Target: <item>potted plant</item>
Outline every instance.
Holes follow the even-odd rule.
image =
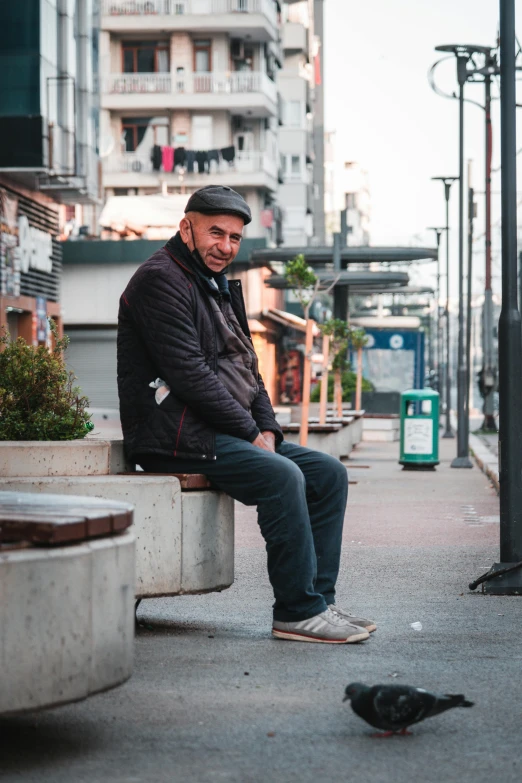
[[[66,441],[80,441],[94,428],[88,409],[88,400],[74,384],[75,375],[66,368],[64,353],[69,341],[68,337],[59,338],[55,323],[49,318],[53,345],[50,349],[46,345],[31,346],[22,338],[12,341],[5,327],[0,337],[0,449],[7,448],[12,458],[8,471],[6,467],[8,463],[7,454],[0,461],[0,475],[14,475],[12,471],[16,470],[16,475],[56,475],[51,466],[52,462],[64,464],[56,455],[60,443]],[[41,465],[41,473],[24,473],[25,469],[36,471],[35,460]],[[17,444],[23,447],[18,460],[15,454]],[[92,451],[93,443],[88,441],[84,446]],[[26,448],[34,443],[34,449]],[[78,463],[78,457],[76,453],[74,458]]]

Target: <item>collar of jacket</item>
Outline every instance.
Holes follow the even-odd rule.
[[[200,279],[207,290],[214,295],[220,294],[227,297],[230,297],[228,282],[225,272],[218,273],[213,275],[209,269],[204,264],[200,256],[190,252],[188,246],[182,241],[179,231],[166,243],[165,248],[171,257],[190,273],[195,275]]]

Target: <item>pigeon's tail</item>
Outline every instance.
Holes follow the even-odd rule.
[[[474,706],[474,702],[465,699],[464,694],[445,694],[447,699],[451,700],[451,703],[447,706],[452,707],[464,707],[468,708]]]

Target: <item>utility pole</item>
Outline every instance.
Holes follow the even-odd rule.
[[[442,181],[444,188],[444,192],[446,212],[446,225],[445,229],[446,233],[446,304],[445,309],[446,331],[446,353],[445,372],[446,398],[445,421],[445,431],[442,437],[447,439],[454,437],[451,427],[450,415],[451,411],[451,383],[450,362],[451,352],[449,304],[450,300],[450,282],[449,227],[449,203],[451,186],[459,177],[434,177],[431,179]]]
[[[345,321],[348,319],[348,286],[335,285],[333,291],[333,317]],[[341,273],[341,233],[335,232],[333,235],[333,264],[335,273]]]

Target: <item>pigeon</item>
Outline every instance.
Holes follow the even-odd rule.
[[[412,734],[406,729],[413,724],[434,716],[454,707],[473,707],[473,702],[466,700],[463,694],[452,694],[438,695],[419,688],[401,684],[367,686],[361,683],[351,683],[346,687],[343,701],[350,700],[353,711],[370,725],[384,732],[373,735],[379,737]]]

